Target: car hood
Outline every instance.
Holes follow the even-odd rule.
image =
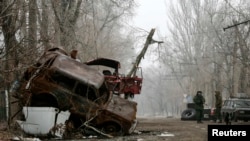
[[[234,110],[239,110],[250,111],[250,107],[245,107],[247,108],[244,107],[240,107],[242,108],[238,108]]]

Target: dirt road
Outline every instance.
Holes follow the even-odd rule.
[[[129,136],[121,137],[117,137],[111,140],[118,141],[207,141],[207,129],[208,125],[224,124],[226,123],[215,123],[212,121],[203,121],[203,124],[197,124],[196,121],[183,121],[177,118],[138,118],[139,122],[137,127],[135,133]],[[232,123],[232,125],[240,124],[244,124],[250,125],[250,122],[238,122],[236,123]]]
[[[181,121],[180,119],[168,118],[140,118],[139,121],[138,125],[135,132],[136,133],[136,131],[139,131],[139,134],[133,134],[134,135],[127,140],[155,141],[165,141],[163,140],[172,141],[206,141],[207,139],[207,125],[213,122],[207,121],[206,122],[205,120],[203,124],[197,124],[196,121]]]
[[[82,140],[88,140],[94,141],[98,140],[103,141],[207,141],[207,129],[208,125],[223,124],[225,123],[214,123],[211,121],[206,121],[205,120],[203,124],[197,124],[196,121],[183,121],[178,118],[138,118],[138,124],[133,134],[128,136],[115,137],[110,139],[100,139],[93,137],[87,137],[83,139],[79,139]],[[5,131],[0,131],[0,140],[7,140],[12,138],[16,135],[11,132]],[[238,122],[236,123],[232,123],[232,125],[237,124],[243,124],[250,125],[250,122]],[[79,140],[78,138],[77,141],[79,141]],[[70,140],[73,141],[75,140]]]

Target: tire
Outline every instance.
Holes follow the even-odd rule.
[[[221,115],[223,121],[225,121],[226,115],[223,111],[223,113]],[[216,120],[215,121],[216,123]]]
[[[104,124],[103,123],[102,130],[103,132],[107,134],[109,134],[113,136],[120,136],[124,135],[123,131],[120,125],[116,123],[112,122],[108,122]]]
[[[234,117],[234,122],[238,122],[238,121],[237,117]]]
[[[231,118],[235,121],[233,122],[238,122],[238,119],[236,114],[235,113],[231,114],[233,115],[233,118]]]
[[[193,109],[189,108],[189,109],[184,110],[181,115],[181,120],[196,120],[196,113],[195,109]]]

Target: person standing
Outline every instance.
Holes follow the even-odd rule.
[[[197,123],[203,123],[202,121],[204,113],[203,114],[204,110],[204,107],[205,99],[202,94],[202,91],[197,91],[197,92],[194,98],[193,99],[193,100],[195,104],[196,115]]]
[[[215,111],[216,117],[215,122],[218,121],[220,123],[222,123],[221,109],[222,107],[222,97],[220,91],[215,91],[215,106],[216,110]]]

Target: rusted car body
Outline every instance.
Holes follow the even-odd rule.
[[[90,127],[106,134],[113,135],[113,136],[131,134],[137,125],[136,119],[137,103],[120,97],[113,94],[108,88],[108,84],[102,72],[95,69],[70,57],[63,49],[57,48],[52,48],[43,54],[36,64],[27,69],[23,76],[15,96],[20,100],[20,106],[41,107],[55,107],[62,111],[70,111],[70,116],[67,122],[72,124],[74,129],[85,129]]]
[[[104,69],[103,72],[104,76],[105,74],[105,80],[108,86],[108,89],[114,93],[112,94],[119,94],[117,95],[124,94],[126,99],[129,97],[133,98],[135,94],[139,94],[141,93],[142,83],[143,77],[133,76],[132,77],[123,75],[119,73],[120,63],[119,61],[114,60],[106,58],[98,58],[87,62],[84,63],[91,66],[103,66],[108,69]]]

